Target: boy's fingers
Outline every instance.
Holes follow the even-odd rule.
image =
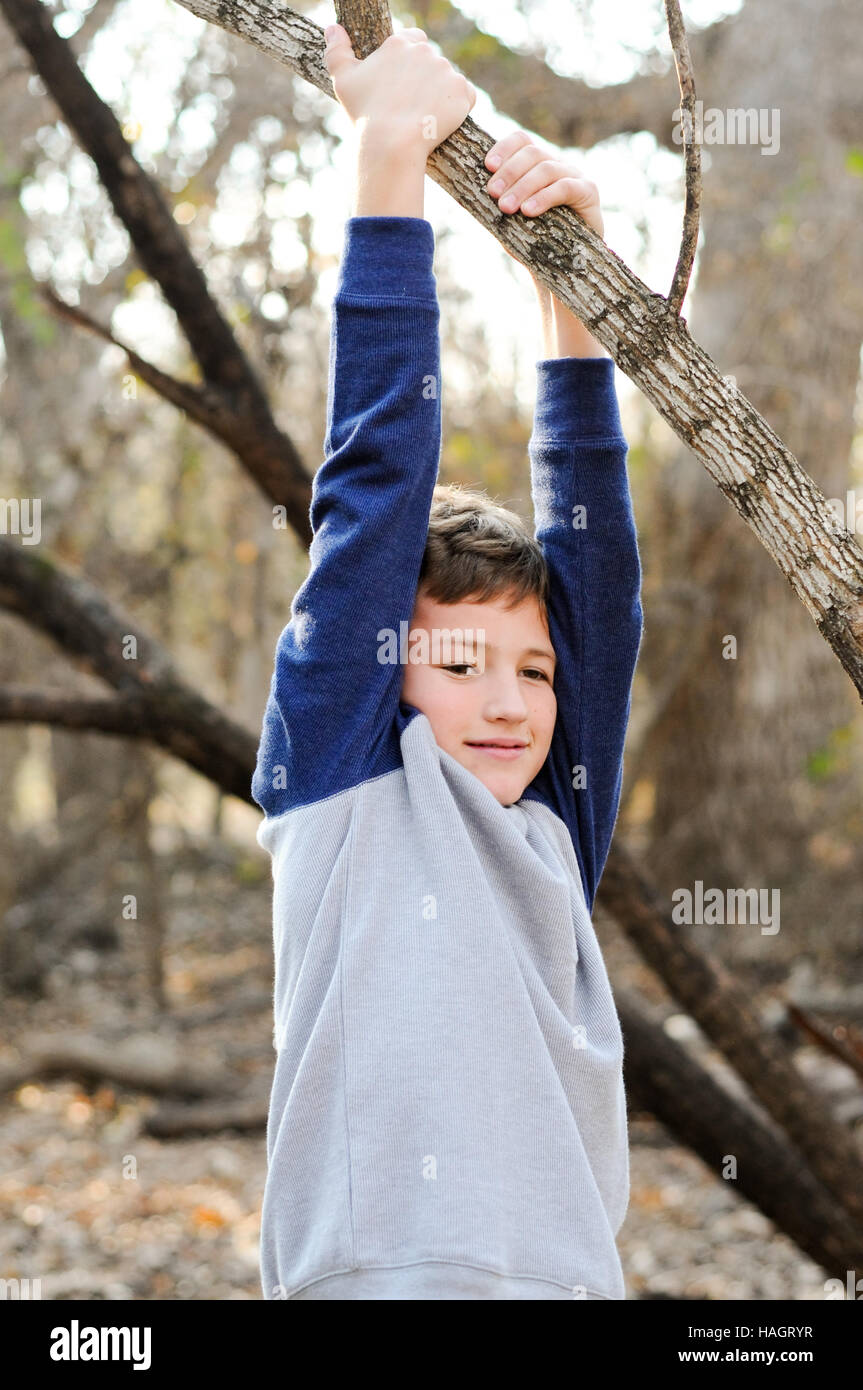
[[[600,236],[605,238],[604,222],[599,203],[598,189],[592,181],[584,178],[564,177],[537,190],[521,201],[520,210],[526,216],[535,217],[555,206],[569,206]]]
[[[341,25],[335,24],[325,28],[326,47],[324,57],[328,73],[333,76],[343,69],[359,61],[353,52],[351,41],[347,32]]]
[[[488,182],[487,187],[490,196],[499,198],[502,211],[510,211],[530,194],[551,183],[567,172],[566,167],[559,161],[544,158],[541,150],[532,142],[510,156]]]
[[[342,25],[335,23],[325,27],[324,32],[326,42],[324,58],[328,73],[333,76],[344,67],[360,63],[353,50],[350,36]],[[399,37],[413,43],[427,42],[427,36],[424,30],[414,27],[396,31]]]
[[[566,166],[543,161],[512,184],[500,199],[501,204],[506,203],[507,199],[512,200],[514,206],[520,206],[528,199],[534,197],[546,198],[545,207],[552,206],[564,201],[570,201],[576,190],[576,185],[581,185],[583,181],[569,175]]]
[[[511,133],[496,143],[490,148],[485,157],[486,166],[493,171],[498,169],[508,158],[526,145],[532,143],[529,135],[525,131],[518,130]]]
[[[570,202],[570,196],[567,189],[567,180],[562,179],[529,194],[521,204],[521,211],[527,215],[537,216],[555,206],[559,206]]]

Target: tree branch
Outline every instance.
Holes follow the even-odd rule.
[[[685,319],[672,312],[665,298],[652,292],[571,209],[554,208],[535,219],[501,213],[485,188],[484,156],[494,141],[469,118],[429,156],[427,172],[567,307],[571,309],[657,409],[681,440],[701,459],[714,482],[774,559],[863,698],[863,552],[852,534],[839,527],[822,491],[738,388],[722,376],[710,357],[689,335]],[[330,96],[335,96],[323,60],[323,30],[289,9],[274,12],[265,0],[177,0],[189,11],[247,39],[268,55],[289,66]]]
[[[855,1032],[846,1026],[831,1026],[796,1004],[790,1004],[787,1009],[790,1020],[824,1050],[839,1058],[859,1077],[863,1078],[863,1042]]]
[[[209,388],[208,398],[199,397],[192,417],[209,427],[205,405],[222,420],[217,435],[232,447],[267,497],[284,507],[294,529],[307,546],[312,538],[308,512],[310,480],[294,444],[276,424],[258,377],[208,289],[206,281],[166,203],[161,190],[136,161],[113,112],[94,91],[76,61],[71,45],[55,32],[50,11],[38,0],[0,0],[0,8],[79,142],[93,160],[116,214],[128,232],[142,267],[157,283],[177,317]],[[169,387],[171,378],[160,375],[156,389]],[[176,383],[168,399],[179,404]]]
[[[137,375],[162,397],[186,413],[232,449],[236,448],[238,419],[233,411],[227,410],[221,393],[213,388],[179,381],[139,356],[134,350],[115,337],[111,331],[88,315],[78,307],[68,304],[50,286],[44,285],[40,287],[42,296],[56,315],[84,328],[99,338],[121,349]]]
[[[256,758],[257,738],[202,697],[180,677],[167,653],[130,616],[125,614],[81,576],[74,574],[0,536],[0,605],[50,636],[85,669],[105,680],[123,695],[124,713],[110,700],[100,705],[111,727],[104,732],[129,733],[122,725],[127,718],[140,720],[141,727],[132,736],[147,737],[247,802],[251,802],[250,780]],[[14,707],[14,697],[35,699],[32,709],[39,723],[44,714],[63,712],[56,696],[13,689],[7,708]],[[95,701],[79,701],[79,718],[95,711]],[[74,707],[68,703],[65,710],[67,722],[75,717]]]
[[[391,15],[388,0],[335,0],[336,20],[350,33],[353,52],[362,60],[377,49],[393,32]]]
[[[41,724],[73,730],[85,730],[146,740],[153,739],[153,731],[147,717],[147,704],[134,697],[86,697],[22,685],[0,685],[0,723],[19,722]]]
[[[685,204],[681,246],[668,299],[670,310],[679,314],[687,291],[697,246],[701,197],[701,173],[700,142],[694,138],[695,88],[693,69],[688,40],[678,0],[665,0],[666,15],[680,89],[680,111],[683,125],[685,162]]]

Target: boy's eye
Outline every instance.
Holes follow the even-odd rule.
[[[456,674],[465,674],[470,671],[474,671],[479,668],[474,664],[463,663],[463,664],[450,665],[439,668]],[[525,668],[522,674],[527,675],[536,680],[548,682],[550,679],[546,672],[538,668]]]

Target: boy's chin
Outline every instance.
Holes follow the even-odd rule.
[[[500,804],[504,806],[512,805],[520,799],[525,788],[521,781],[501,776],[486,775],[479,778]]]
[[[478,769],[472,758],[466,758],[459,753],[451,754],[486,787],[500,804],[507,807],[520,800],[530,779],[525,780],[523,769],[516,773],[513,768],[499,767],[486,767]]]

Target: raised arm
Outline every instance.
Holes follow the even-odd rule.
[[[311,511],[313,535],[309,575],[293,599],[290,622],[280,636],[252,790],[257,802],[270,817],[320,799],[398,765],[398,745],[394,725],[403,673],[384,637],[411,619],[440,455],[440,378],[439,313],[433,269],[434,235],[423,215],[423,183],[427,153],[463,121],[475,98],[472,87],[412,29],[392,38],[361,64],[353,57],[345,30],[335,25],[335,42],[326,56],[338,95],[355,124],[356,153],[355,215],[348,221],[340,274],[333,305],[324,461],[314,480]]]
[[[620,801],[624,741],[630,708],[631,688],[643,627],[640,560],[626,468],[627,444],[622,432],[614,384],[614,364],[608,353],[570,311],[536,281],[546,358],[537,363],[537,396],[533,431],[529,445],[536,532],[550,572],[549,624],[557,661],[555,679],[558,713],[551,748],[545,765],[525,794],[543,800],[563,819],[570,831],[590,911],[608,854]],[[503,212],[539,216],[553,206],[569,205],[602,237],[604,226],[597,186],[572,164],[560,160],[536,144],[526,132],[516,130],[487,151],[488,189]]]
[[[590,912],[608,853],[621,796],[624,740],[630,711],[631,687],[643,628],[640,557],[626,469],[627,444],[621,432],[611,358],[563,357],[539,361],[535,421],[529,446],[536,531],[550,574],[549,624],[557,661],[555,681],[558,714],[548,760],[530,787],[567,823],[574,844]]]

